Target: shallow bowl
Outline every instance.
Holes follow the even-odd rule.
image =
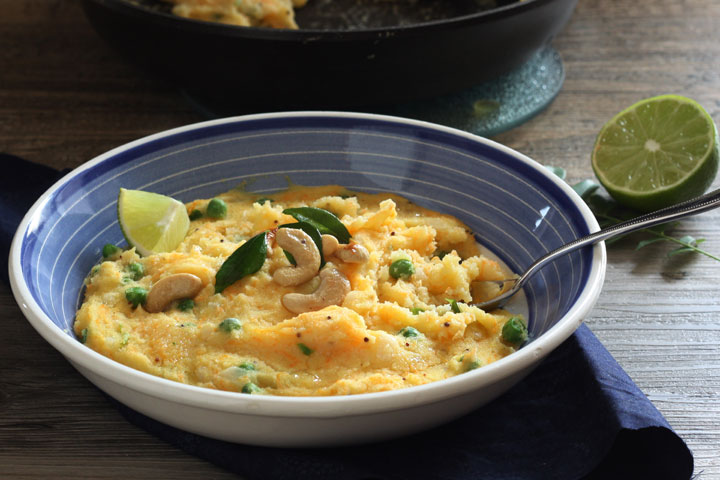
[[[477,240],[517,272],[548,250],[599,228],[584,202],[565,183],[528,157],[487,139],[437,125],[392,117],[336,112],[298,112],[237,117],[196,124],[152,135],[112,150],[73,170],[49,189],[28,212],[15,235],[10,256],[10,279],[16,300],[33,327],[95,385],[128,406],[169,425],[207,436],[240,443],[279,446],[322,446],[369,442],[416,432],[452,420],[496,398],[530,372],[548,354],[572,334],[598,298],[605,272],[604,245],[573,253],[544,268],[526,287],[524,307],[529,321],[530,340],[522,349],[488,366],[435,383],[388,392],[319,398],[257,396],[200,388],[162,379],[121,365],[84,346],[73,336],[72,325],[82,292],[84,278],[100,257],[103,244],[123,242],[116,218],[116,198],[120,187],[158,192],[186,201],[208,198],[242,184],[250,191],[267,194],[287,187],[289,181],[301,185],[339,184],[359,192],[396,192],[425,207],[455,215],[476,232]]]

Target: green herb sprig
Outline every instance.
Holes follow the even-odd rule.
[[[587,179],[570,186],[586,203],[594,214],[601,228],[605,228],[633,218],[641,214],[622,206],[613,200],[599,192],[600,185],[592,180]],[[720,258],[698,247],[707,240],[703,238],[698,239],[689,235],[678,237],[669,234],[670,230],[680,222],[670,222],[641,230],[630,235],[645,234],[653,237],[641,240],[636,244],[635,251],[649,245],[660,242],[667,242],[679,245],[667,253],[668,258],[679,254],[688,253],[695,253],[703,255],[720,262]],[[561,167],[546,166],[546,168],[565,181],[567,171]],[[605,242],[609,245],[628,235],[613,238]]]

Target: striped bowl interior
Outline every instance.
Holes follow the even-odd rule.
[[[158,192],[185,201],[212,196],[240,185],[252,192],[269,193],[286,188],[290,182],[301,185],[339,184],[356,191],[397,193],[425,207],[451,214],[466,222],[480,241],[518,273],[547,251],[590,232],[581,200],[542,166],[513,151],[485,139],[435,125],[389,117],[339,113],[298,113],[250,116],[203,123],[154,135],[109,152],[69,174],[49,191],[34,210],[25,230],[19,233],[22,274],[31,295],[50,320],[69,335],[82,292],[83,279],[100,258],[102,246],[107,243],[124,244],[116,216],[116,200],[120,187]],[[587,249],[566,256],[545,267],[526,287],[531,338],[537,338],[555,324],[569,310],[587,284],[593,250]]]

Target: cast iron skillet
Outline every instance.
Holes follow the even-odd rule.
[[[570,17],[578,0],[502,0],[509,3],[488,10],[481,5],[488,0],[312,0],[295,15],[301,30],[285,30],[238,27],[174,17],[163,4],[152,0],[82,0],[86,15],[100,35],[123,54],[146,70],[159,75],[196,97],[242,111],[309,108],[349,108],[367,105],[392,104],[440,95],[467,88],[506,72],[526,61],[558,33]]]

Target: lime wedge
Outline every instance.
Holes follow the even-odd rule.
[[[190,222],[185,205],[179,201],[167,196],[155,193],[121,188],[118,197],[118,220],[122,231],[129,245],[135,248],[139,254],[145,256],[155,253],[174,250],[184,239],[188,231]]]
[[[691,99],[675,95],[664,95],[643,100],[620,112],[602,128],[596,140],[592,154],[592,166],[600,182],[617,202],[640,211],[656,210],[700,195],[705,192],[715,178],[718,168],[718,149],[717,130],[711,117],[698,103]]]

